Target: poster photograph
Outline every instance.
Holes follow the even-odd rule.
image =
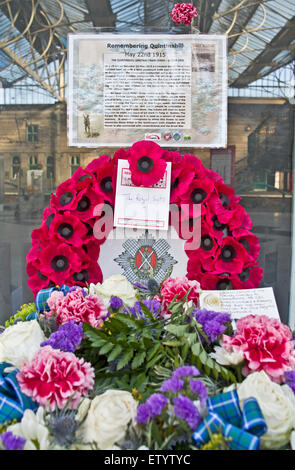
[[[122,35],[93,34],[69,34],[69,85],[68,108],[68,129],[69,145],[78,147],[127,146],[138,140],[152,140],[163,146],[175,147],[222,148],[226,146],[227,136],[227,48],[225,35],[206,35],[194,34],[173,36],[169,35],[152,35],[126,34]]]

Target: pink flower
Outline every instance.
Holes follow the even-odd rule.
[[[190,3],[179,3],[175,4],[169,16],[172,16],[173,21],[174,21],[178,24],[182,23],[186,25],[190,25],[194,17],[198,15],[196,8]]]
[[[78,323],[88,322],[93,328],[98,328],[106,317],[108,313],[103,301],[97,295],[84,295],[82,289],[78,289],[67,293],[67,295],[62,298],[53,293],[54,298],[51,303],[51,296],[48,300],[48,305],[53,307],[54,311],[50,310],[49,315],[56,313],[57,324],[62,324],[68,321],[73,320]]]
[[[223,347],[231,352],[233,347],[243,352],[246,363],[242,372],[246,376],[253,372],[264,370],[274,382],[280,383],[283,382],[284,372],[291,369],[291,365],[294,361],[294,353],[292,338],[292,334],[288,326],[282,324],[279,320],[268,317],[264,315],[261,316],[249,315],[237,321],[237,328],[233,337],[223,335]]]
[[[160,292],[159,301],[163,302],[163,306],[166,311],[167,308],[175,297],[175,301],[181,301],[188,293],[187,301],[192,301],[197,305],[199,295],[200,287],[200,283],[194,280],[190,280],[186,277],[181,278],[169,278],[165,280],[162,284]]]
[[[25,364],[16,376],[22,392],[30,397],[40,405],[49,408],[52,412],[57,408],[62,409],[71,396],[73,397],[69,404],[69,408],[73,409],[77,407],[82,397],[87,395],[87,392],[93,388],[94,382],[94,371],[90,363],[85,362],[83,358],[77,358],[72,352],[64,352],[57,349],[52,349],[51,346],[46,346],[39,349],[32,360],[31,364]]]
[[[129,156],[128,160],[131,173],[131,179],[134,185],[148,187],[154,185],[164,176],[167,164],[163,157],[164,153],[163,149],[158,145],[151,141],[140,141],[133,144],[129,152]]]

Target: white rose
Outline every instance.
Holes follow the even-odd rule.
[[[233,351],[228,351],[224,348],[220,346],[215,346],[215,351],[209,354],[212,358],[216,360],[217,363],[227,366],[236,365],[240,364],[244,359],[244,356],[242,351],[233,348]]]
[[[137,403],[130,392],[118,390],[107,390],[104,394],[96,396],[92,401],[86,419],[82,425],[81,434],[83,437],[83,442],[87,443],[96,442],[99,449],[104,450],[111,448],[114,444],[119,443],[124,437],[129,423],[134,420],[137,413]]]
[[[89,289],[90,294],[94,294],[100,297],[104,302],[107,308],[109,305],[109,301],[112,296],[115,296],[121,298],[124,304],[129,307],[132,307],[135,303],[137,299],[136,296],[136,292],[131,283],[127,280],[125,276],[121,275],[113,275],[100,284],[90,284]]]
[[[40,348],[41,343],[46,340],[45,336],[36,319],[31,321],[19,322],[14,325],[7,327],[1,335],[0,333],[0,362],[6,362],[10,363],[19,369],[23,366],[25,362],[30,362],[35,354]]]
[[[291,389],[286,385],[281,386],[273,382],[264,371],[260,371],[251,374],[238,386],[237,390],[241,406],[243,406],[243,401],[247,398],[252,397],[256,398],[258,402],[267,425],[267,433],[261,437],[261,448],[270,449],[277,449],[282,447],[290,441],[291,432],[295,425],[295,398]]]
[[[8,426],[7,431],[11,431],[15,435],[27,439],[23,450],[47,450],[50,448],[49,431],[45,425],[44,418],[44,407],[39,407],[36,413],[29,409],[25,410],[22,420],[18,423]]]

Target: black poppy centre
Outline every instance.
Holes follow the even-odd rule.
[[[207,195],[206,191],[201,188],[197,188],[193,190],[190,197],[191,201],[195,204],[199,204],[202,203],[207,196]]]
[[[82,270],[82,271],[78,273],[74,273],[73,277],[76,282],[88,282],[89,278],[89,274],[87,270],[85,269]]]
[[[108,193],[109,193],[113,192],[112,179],[112,177],[110,176],[106,176],[108,177],[103,178],[100,183],[100,186],[103,192]]]
[[[205,235],[201,237],[201,248],[206,251],[210,251],[213,247],[214,243],[212,239],[209,235]]]
[[[236,256],[236,251],[234,247],[230,245],[226,245],[222,248],[221,253],[221,257],[224,262],[229,262],[233,260]]]
[[[61,237],[65,238],[66,239],[70,239],[72,236],[74,231],[72,225],[71,225],[68,223],[63,223],[58,227],[57,231]]]
[[[250,270],[249,268],[245,268],[239,275],[240,280],[243,282],[245,282],[249,279],[250,275]]]
[[[69,263],[68,259],[64,256],[62,255],[57,255],[52,259],[51,264],[51,266],[54,271],[59,272],[65,271],[68,267]]]
[[[61,206],[65,206],[71,203],[71,202],[73,198],[73,193],[69,192],[66,192],[62,194],[59,199],[59,203]]]
[[[90,200],[87,196],[84,195],[78,203],[77,208],[78,211],[80,212],[84,212],[88,210],[90,206],[91,205]]]
[[[232,290],[233,288],[232,282],[228,279],[222,279],[218,281],[217,286],[216,285],[217,290]]]
[[[144,173],[148,173],[152,171],[154,166],[154,162],[152,158],[147,156],[142,156],[144,157],[140,157],[137,162],[137,167],[140,172]]]

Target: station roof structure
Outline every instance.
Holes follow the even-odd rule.
[[[106,31],[113,30],[119,32],[146,32],[167,29],[182,32],[184,27],[175,25],[169,16],[175,2],[167,0],[0,0],[0,86],[7,88],[13,87],[28,77],[58,101],[65,101],[67,44],[67,33],[96,31],[99,27]],[[229,86],[236,88],[244,88],[295,60],[295,0],[193,0],[199,14],[194,24],[202,34],[228,34],[229,77]]]

